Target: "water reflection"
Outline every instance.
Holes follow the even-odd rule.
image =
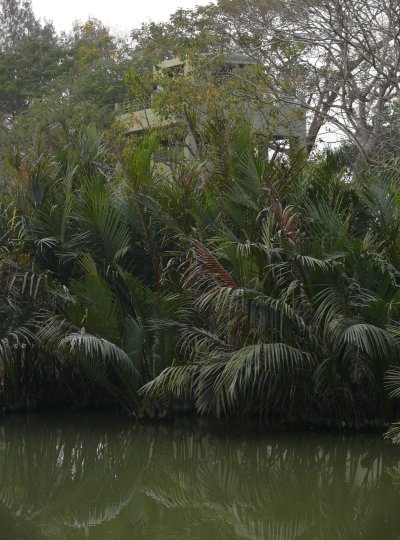
[[[389,471],[399,469],[400,450],[376,436],[344,437],[338,435],[294,434],[233,434],[206,427],[193,429],[189,424],[133,425],[123,418],[94,415],[81,418],[11,418],[0,421],[0,540],[149,539],[214,539],[301,540],[342,539],[383,540],[400,539],[400,487]]]

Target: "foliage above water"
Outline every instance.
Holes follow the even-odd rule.
[[[118,39],[96,18],[75,26],[71,35],[57,35],[52,25],[36,20],[29,1],[0,0],[0,183],[3,187],[0,202],[0,403],[8,409],[48,405],[100,406],[116,404],[133,415],[163,416],[176,408],[190,408],[205,416],[256,415],[269,421],[365,426],[394,419],[400,390],[399,339],[400,334],[399,181],[395,132],[397,104],[392,88],[399,50],[389,23],[396,13],[388,2],[384,18],[375,18],[373,30],[367,25],[380,5],[376,3],[354,22],[355,2],[348,1],[346,12],[327,4],[320,13],[309,2],[271,4],[247,2],[244,18],[242,2],[224,2],[191,11],[178,10],[168,24],[148,24],[132,34],[134,44]],[[134,98],[146,98],[163,118],[179,118],[178,124],[128,140],[113,129],[114,103],[124,99],[128,85]],[[273,111],[280,104],[301,106],[313,113],[301,152],[273,140]],[[326,120],[336,123],[350,138],[340,152],[313,156],[318,135]],[[365,27],[387,45],[385,59],[371,48],[364,54],[364,39],[336,49],[349,23],[357,36],[365,36]],[[255,134],[243,120],[257,104],[269,118],[268,130]],[[173,71],[154,69],[154,64],[174,54],[186,60]],[[337,65],[337,50],[349,54],[348,74]],[[346,114],[351,126],[338,122],[334,107]],[[182,161],[188,132],[191,140],[189,161]],[[329,68],[311,69],[315,57],[327,62]],[[287,37],[288,28],[298,28],[298,43]],[[225,52],[235,53],[236,62],[226,62]],[[374,104],[364,112],[368,91]],[[366,84],[367,94],[353,89]]]
[[[257,414],[272,421],[368,425],[392,418],[397,404],[388,395],[398,395],[399,375],[399,178],[397,173],[368,174],[352,180],[333,153],[320,161],[266,159],[245,125],[211,118],[199,132],[199,160],[174,164],[171,174],[162,174],[151,158],[158,146],[158,135],[150,133],[133,151],[127,147],[118,162],[92,126],[80,132],[55,131],[52,151],[46,153],[14,154],[10,163],[9,192],[2,197],[0,219],[1,254],[0,281],[2,396],[8,407],[65,404],[84,405],[117,403],[133,414],[165,415],[171,407],[192,405],[199,413],[218,415]]]

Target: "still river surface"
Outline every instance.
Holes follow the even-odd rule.
[[[126,418],[104,415],[82,416],[50,416],[0,418],[0,540],[134,540],[138,539],[165,540],[203,539],[308,540],[383,540],[400,539],[400,449],[377,435],[345,436],[340,434],[292,433],[275,433],[201,425],[195,427],[187,420],[167,424],[135,425]]]

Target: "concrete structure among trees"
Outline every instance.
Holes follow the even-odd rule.
[[[290,152],[306,146],[306,120],[305,111],[295,104],[289,103],[273,103],[264,96],[260,99],[253,98],[244,99],[241,108],[246,119],[254,132],[265,136],[265,149],[274,148],[278,145]],[[183,118],[179,118],[175,115],[165,116],[152,106],[157,94],[164,91],[163,87],[155,85],[152,94],[145,98],[134,100],[128,100],[121,104],[117,104],[116,108],[118,119],[122,125],[126,135],[140,134],[152,128],[172,127],[182,122]],[[231,53],[223,56],[221,73],[225,76],[234,71],[247,66],[256,65],[256,61],[243,54]],[[191,64],[176,57],[164,61],[155,68],[155,72],[161,69],[163,73],[173,78],[175,73],[190,78],[191,70]],[[189,133],[181,142],[180,148],[179,159],[190,159],[195,155],[192,148],[194,142]],[[207,112],[201,112],[199,121],[203,122],[207,116]]]

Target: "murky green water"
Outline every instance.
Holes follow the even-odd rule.
[[[159,425],[133,425],[126,419],[116,416],[93,415],[82,417],[14,417],[0,420],[0,540],[72,539],[113,540],[249,539],[288,540],[292,539],[313,540],[343,539],[382,540],[400,539],[400,482],[393,479],[393,471],[400,470],[400,448],[383,441],[379,436],[318,435],[313,433],[275,434],[237,431],[233,433],[222,428],[192,427],[190,422]]]

